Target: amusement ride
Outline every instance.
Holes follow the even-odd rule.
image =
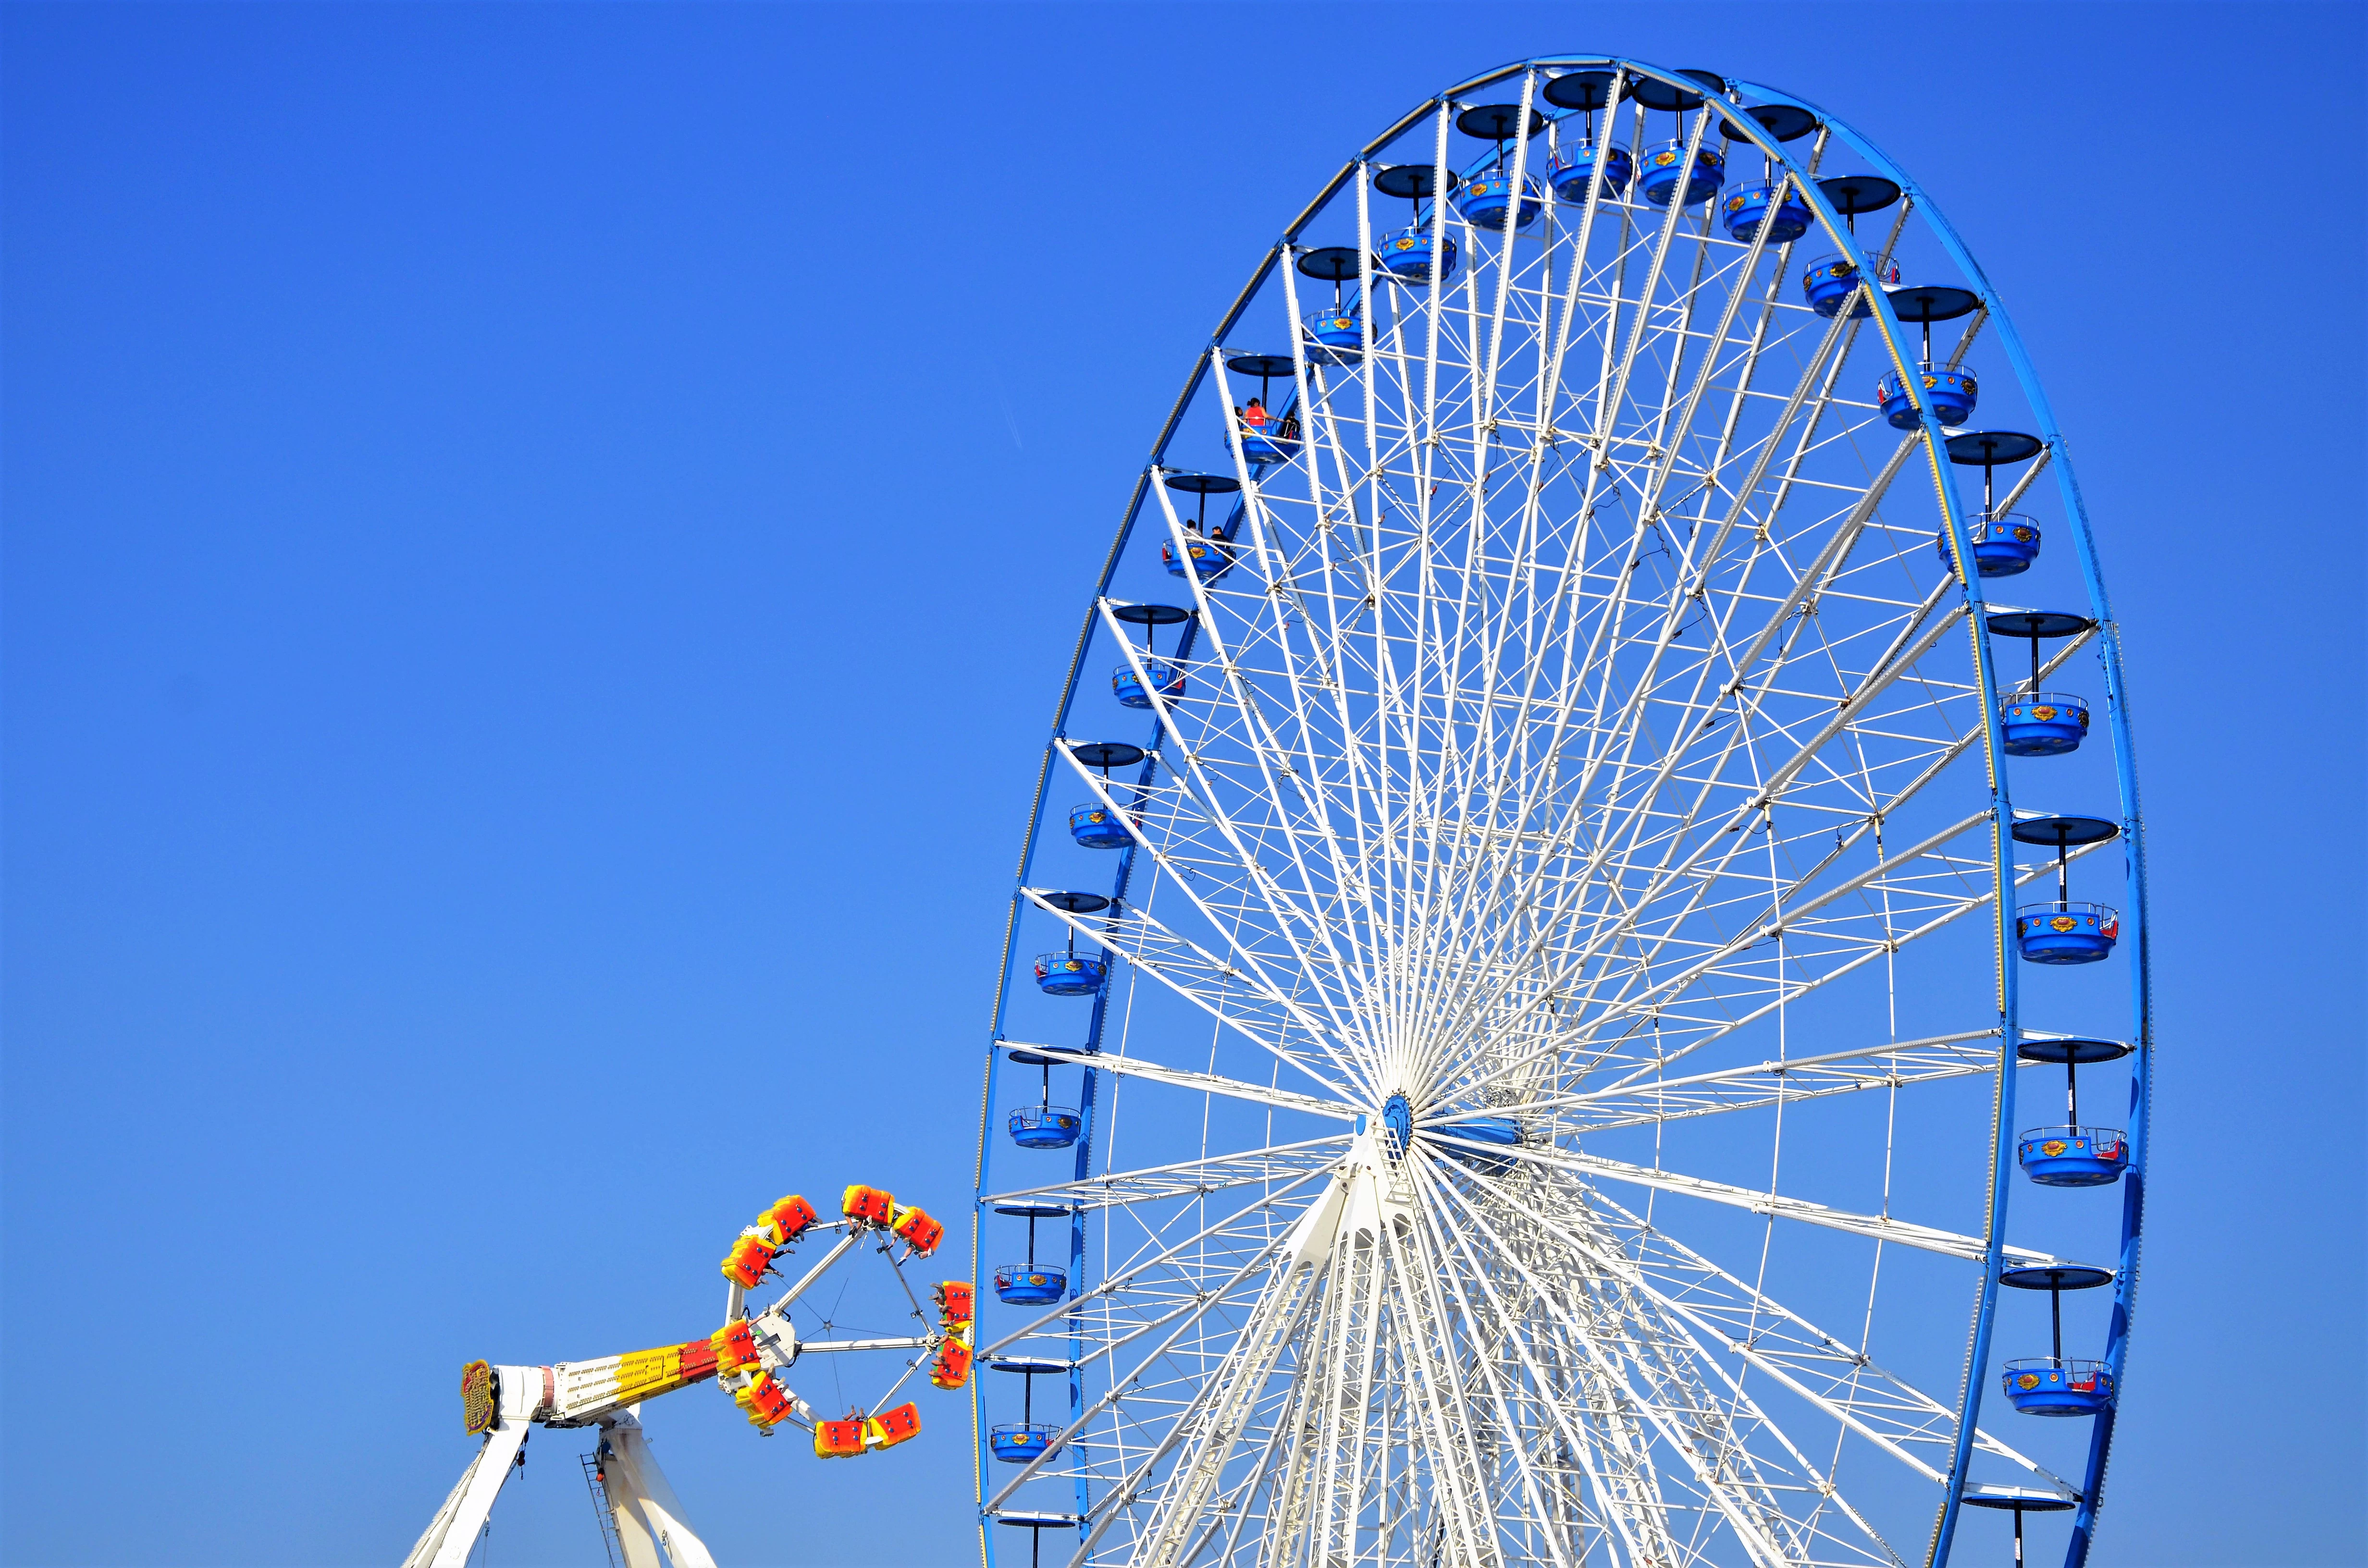
[[[1092,587],[1030,812],[986,1064],[977,1200],[976,1501],[987,1563],[1599,1568],[2021,1561],[2026,1547],[2085,1562],[2100,1518],[2135,1301],[2151,1064],[2143,839],[2119,641],[2065,439],[1995,290],[1930,195],[1851,125],[1773,86],[1611,56],[1555,56],[1493,70],[1415,108],[1343,165],[1264,256],[1190,367]]]
[[[481,1446],[405,1561],[403,1568],[467,1568],[504,1484],[526,1463],[526,1446],[534,1427],[597,1429],[597,1446],[580,1460],[610,1568],[716,1568],[651,1451],[638,1416],[643,1403],[712,1379],[763,1437],[784,1426],[808,1432],[817,1459],[856,1458],[909,1441],[922,1430],[917,1402],[892,1403],[916,1374],[945,1391],[966,1387],[973,1366],[973,1288],[966,1279],[937,1282],[928,1307],[905,1276],[905,1265],[934,1255],[943,1239],[943,1225],[917,1206],[898,1204],[889,1191],[859,1184],[843,1189],[838,1218],[825,1221],[801,1194],[781,1198],[736,1236],[720,1267],[728,1283],[723,1325],[705,1338],[582,1362],[534,1367],[467,1363],[461,1382],[464,1427]],[[801,1337],[791,1309],[827,1277],[840,1283],[866,1253],[877,1258],[921,1329],[916,1333],[841,1338]],[[827,1415],[793,1392],[786,1376],[803,1356],[904,1357],[903,1368],[883,1394],[868,1404]],[[752,1315],[746,1301],[770,1277],[785,1280],[780,1295]],[[824,1245],[825,1250],[789,1278],[800,1244]]]

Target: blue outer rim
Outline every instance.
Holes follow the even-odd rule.
[[[2089,523],[2064,436],[2000,297],[1927,191],[1868,139],[1810,100],[1743,78],[1731,78],[1735,89],[1764,102],[1787,104],[1814,113],[1831,135],[1894,181],[1981,299],[2048,450],[2098,630],[2125,847],[2125,916],[2135,1051],[2123,1219],[2106,1361],[2122,1390],[2139,1272],[2152,1081],[2150,946],[2144,835],[2119,627],[2112,616]],[[1926,1562],[1940,1568],[1950,1559],[1988,1364],[2012,1176],[2020,988],[2010,906],[2012,811],[2004,767],[1997,680],[1983,621],[1982,577],[1968,569],[1972,540],[1950,477],[1942,431],[1918,378],[1906,377],[1922,420],[1927,461],[1968,612],[1966,621],[1986,712],[1985,753],[1993,801],[1993,869],[1998,889],[1994,941],[2000,1045],[1994,1077],[1993,1134],[1983,1278],[1976,1295],[1960,1398],[1956,1446]],[[1159,465],[1209,368],[1208,349],[1221,345],[1301,231],[1372,157],[1450,100],[1543,66],[1609,65],[1692,91],[1700,85],[1677,72],[1618,55],[1576,53],[1535,56],[1471,77],[1417,105],[1346,162],[1268,250],[1201,350],[1133,486],[1093,592],[1095,603],[1107,595]],[[1006,1004],[1013,983],[1015,936],[1056,754],[1052,743],[1064,734],[1098,616],[1089,602],[1045,745],[1009,908],[982,1094],[975,1193],[984,1197]],[[1732,121],[1793,181],[1839,251],[1865,271],[1871,263],[1802,164],[1747,115]],[[2084,1568],[2092,1541],[2116,1415],[2112,1409],[2095,1419],[2065,1568]],[[981,1562],[993,1568],[996,1554],[985,1506],[988,1457],[980,1378],[972,1381],[975,1488]],[[1913,362],[1908,334],[1879,290],[1872,319],[1902,373]],[[1076,1177],[1091,1174],[1097,1073],[1083,1073]],[[1083,1215],[1071,1223],[1071,1298],[1085,1279]],[[1113,892],[1122,893],[1131,877],[1135,850],[1119,850]],[[1099,1047],[1108,988],[1095,998],[1087,1040]],[[973,1203],[972,1280],[980,1285],[981,1233]],[[1069,1381],[1072,1415],[1082,1412],[1082,1374],[1073,1367]],[[1190,623],[1173,657],[1190,657]],[[1157,721],[1144,774],[1156,766]],[[1081,1540],[1088,1501],[1078,1484]],[[1546,108],[1550,120],[1575,115]]]
[[[1919,185],[1861,134],[1811,103],[1755,83],[1741,84],[1752,96],[1816,112],[1833,132],[1878,171],[1898,182],[1936,238],[1980,294],[2045,443],[2100,634],[2125,851],[2126,910],[2134,1052],[2130,1124],[2131,1160],[2126,1173],[2114,1298],[2105,1358],[2121,1390],[2139,1274],[2151,1096],[2153,1038],[2150,995],[2150,942],[2142,809],[2135,771],[2120,629],[2112,613],[2089,521],[2060,426],[2003,302],[1956,231]],[[2096,1419],[2065,1563],[2069,1568],[2084,1565],[2093,1539],[2116,1415],[2112,1409]],[[1958,1458],[1929,1561],[1936,1568],[1947,1560],[1964,1488],[1964,1459],[1979,1408],[1985,1356],[1969,1359],[1964,1403],[1960,1417]],[[1987,1341],[2002,1234],[2003,1189],[1994,1222],[1980,1339]],[[1967,547],[1952,502],[1950,521],[1960,560]],[[2002,1068],[2004,1107],[2011,1110],[2011,1071]],[[1885,301],[1880,315],[1895,331],[1898,327]],[[1990,726],[1995,747],[1998,719],[1993,701]],[[2007,1140],[2002,1127],[1999,1157],[2003,1163]],[[2003,966],[2011,987],[2013,964]]]

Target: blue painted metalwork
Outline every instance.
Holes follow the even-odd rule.
[[[1464,1119],[1440,1125],[1435,1131],[1445,1137],[1507,1148],[1518,1147],[1522,1140],[1520,1123],[1513,1118],[1492,1117]],[[1442,1143],[1443,1152],[1482,1174],[1501,1175],[1511,1169],[1516,1163],[1510,1156]]]
[[[1387,1152],[1392,1159],[1403,1159],[1411,1143],[1413,1133],[1413,1116],[1409,1102],[1404,1093],[1393,1093],[1383,1107],[1382,1119],[1386,1135]]]

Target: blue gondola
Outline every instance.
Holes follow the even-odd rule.
[[[1241,437],[1241,451],[1246,461],[1258,465],[1286,462],[1299,456],[1303,444],[1299,438],[1278,433],[1278,420],[1270,418],[1263,426],[1243,426]]]
[[[1014,1108],[1008,1116],[1009,1135],[1019,1147],[1033,1149],[1060,1149],[1075,1144],[1083,1124],[1079,1111],[1070,1108],[1041,1105]]]
[[[1013,1463],[1026,1463],[1052,1451],[1056,1428],[1045,1424],[1015,1423],[992,1426],[990,1429],[990,1449],[997,1460]]]
[[[2100,1415],[2112,1406],[2115,1398],[2111,1370],[2103,1362],[2038,1358],[2009,1361],[2002,1377],[2005,1394],[2019,1413],[2037,1415],[2068,1417]]]
[[[1102,958],[1068,952],[1053,952],[1038,956],[1034,967],[1038,982],[1044,994],[1061,996],[1084,996],[1098,994],[1107,976],[1107,961]]]
[[[1831,317],[1838,313],[1846,301],[1858,291],[1859,278],[1856,265],[1839,254],[1828,254],[1808,263],[1801,276],[1808,304],[1821,316]],[[1901,272],[1896,262],[1882,263],[1875,282],[1886,288],[1897,285]],[[1871,301],[1861,295],[1850,311],[1853,319],[1872,316]]]
[[[1232,553],[1222,541],[1190,537],[1186,541],[1185,551],[1195,574],[1203,579],[1214,579],[1233,564]],[[1172,540],[1163,540],[1160,551],[1163,563],[1170,574],[1180,577],[1185,575],[1185,564],[1176,555]]]
[[[1673,140],[1654,149],[1644,156],[1638,187],[1646,200],[1656,206],[1668,207],[1676,192],[1679,172],[1685,163],[1686,142]],[[1680,205],[1691,208],[1716,195],[1724,181],[1724,153],[1706,144],[1698,148]]]
[[[1790,243],[1807,232],[1813,222],[1813,212],[1796,187],[1788,186],[1781,205],[1776,200],[1776,186],[1766,182],[1738,187],[1722,202],[1722,218],[1732,238],[1748,243],[1766,222],[1769,244]]]
[[[1181,666],[1159,659],[1144,657],[1143,665],[1152,683],[1152,688],[1162,699],[1172,702],[1181,698],[1186,691],[1186,676]],[[1111,677],[1114,694],[1121,704],[1132,709],[1149,710],[1155,705],[1132,665],[1121,665],[1114,670]]]
[[[1250,352],[1228,354],[1224,363],[1229,372],[1258,378],[1259,393],[1244,407],[1235,408],[1236,433],[1243,459],[1249,464],[1261,466],[1287,462],[1297,457],[1303,448],[1297,416],[1287,410],[1278,414],[1269,405],[1273,382],[1280,378],[1289,385],[1297,376],[1297,365],[1291,356]]]
[[[1943,427],[1964,426],[1977,405],[1978,387],[1976,376],[1968,369],[1927,368],[1909,373],[1918,377]],[[1920,426],[1921,415],[1900,372],[1894,370],[1878,381],[1876,395],[1885,420],[1895,428],[1910,431]]]
[[[2037,1184],[2059,1187],[2087,1187],[2107,1185],[2120,1179],[2128,1163],[2128,1144],[2120,1130],[2070,1126],[2034,1129],[2020,1134],[2017,1156],[2027,1176]]]
[[[1354,363],[1362,351],[1362,331],[1359,306],[1353,304],[1318,308],[1303,318],[1308,342],[1307,357],[1313,363]]]
[[[1929,283],[1907,287],[1890,287],[1885,291],[1894,314],[1904,324],[1916,324],[1922,336],[1917,375],[1945,426],[1961,426],[1976,403],[1977,389],[1973,373],[1962,368],[1933,369],[1932,325],[1959,319],[1981,308],[1981,296],[1970,290],[1952,285]],[[1914,383],[1895,373],[1880,382],[1877,400],[1890,424],[1902,430],[1917,428],[1921,423],[1911,394]],[[1993,504],[1986,495],[1986,509]]]
[[[1508,165],[1515,143],[1544,128],[1544,116],[1512,104],[1486,104],[1464,108],[1457,117],[1456,125],[1466,134],[1496,144],[1497,156],[1492,167],[1470,175],[1451,187],[1451,196],[1460,215],[1475,228],[1501,233],[1516,200],[1516,182]],[[1519,182],[1519,208],[1511,219],[1516,229],[1525,230],[1534,223],[1543,208],[1543,188],[1535,177],[1525,174]]]
[[[2041,645],[2045,641],[2082,634],[2094,630],[2096,623],[2085,615],[2041,609],[2012,609],[1988,613],[1987,626],[1994,636],[2024,638],[2030,642],[2029,682],[2001,699],[1999,718],[2005,751],[2011,756],[2055,756],[2076,750],[2086,735],[2090,721],[2089,704],[2082,697],[2042,690],[2043,662]],[[2103,835],[2112,824],[2100,823],[2091,831]],[[2030,842],[2052,842],[2044,836]]]
[[[2018,1160],[2034,1183],[2055,1187],[2105,1186],[2120,1178],[2130,1159],[2126,1137],[2122,1131],[2084,1125],[2079,1110],[2078,1070],[2080,1065],[2112,1061],[2128,1053],[2129,1046],[2118,1040],[2051,1036],[2020,1040],[2017,1054],[2021,1061],[2062,1062],[2066,1070],[2066,1123],[2024,1131],[2018,1139]],[[2110,1281],[2112,1272],[2089,1266],[2054,1263],[2019,1266],[2001,1271],[2000,1283],[2021,1289],[2090,1289]],[[2055,1354],[2061,1354],[2060,1297],[2055,1304]]]
[[[2010,430],[1953,433],[1945,443],[1952,463],[1983,468],[1983,509],[1966,523],[1976,570],[1984,577],[2000,577],[2021,574],[2034,562],[2041,547],[2041,532],[2033,519],[2021,514],[2000,513],[1995,489],[1995,471],[1998,464],[2026,461],[2044,449],[2038,437]],[[1944,529],[1936,538],[1936,545],[1945,560],[1951,555]],[[1911,295],[1940,292],[1921,289],[1908,291]],[[2065,634],[2061,630],[2041,633],[2049,636]]]
[[[1435,237],[1429,223],[1417,223],[1384,235],[1380,243],[1379,260],[1388,274],[1401,280],[1425,286],[1432,280],[1432,249]],[[1437,279],[1442,287],[1453,277],[1458,262],[1458,249],[1452,236],[1436,235],[1440,261]]]
[[[1481,1118],[1442,1125],[1435,1130],[1440,1135],[1507,1148],[1518,1147],[1522,1140],[1519,1121],[1510,1118]],[[1498,1176],[1511,1169],[1515,1162],[1509,1156],[1464,1148],[1442,1145],[1443,1151],[1480,1173]]]
[[[2099,961],[2110,956],[2119,937],[2118,912],[2102,904],[2080,902],[2060,902],[2055,904],[2026,906],[2017,912],[2018,937],[2022,958],[2030,961],[2050,964],[2075,964]]]
[[[1592,177],[1599,144],[1583,139],[1556,149],[1548,160],[1548,177],[1557,199],[1566,202],[1583,202]],[[1606,199],[1618,199],[1627,187],[1634,172],[1634,160],[1626,149],[1615,142],[1604,145],[1603,193]]]
[[[1511,171],[1501,167],[1484,171],[1465,180],[1457,189],[1453,200],[1459,213],[1474,227],[1501,233],[1507,210],[1512,204],[1513,180]],[[1533,224],[1543,210],[1543,189],[1536,178],[1525,175],[1515,227],[1524,231]]]
[[[2085,699],[2067,694],[2028,691],[2001,699],[2000,720],[2004,748],[2009,755],[2023,756],[2057,756],[2076,750],[2086,735],[2091,716]]]
[[[1996,467],[2027,460],[2045,449],[2038,437],[2021,432],[1994,431],[1959,432],[1947,437],[1946,449],[1952,464],[1983,468],[1983,508],[1967,525],[1977,571],[1985,577],[2014,575],[2029,568],[2039,553],[2042,535],[2035,522],[2023,515],[2000,512],[1995,488]],[[1949,553],[1945,533],[1937,540],[1944,559]],[[1918,289],[1910,294],[1939,292]],[[2049,636],[2065,634],[2059,631],[2042,633]]]
[[[994,1287],[999,1299],[1006,1303],[1027,1305],[1053,1304],[1064,1299],[1067,1282],[1064,1269],[1053,1264],[1030,1262],[1005,1265],[996,1269],[994,1278]]]
[[[2119,836],[2119,824],[2108,819],[2041,813],[2019,814],[2009,829],[2015,841],[2055,849],[2056,897],[2053,903],[2024,906],[2016,915],[2021,954],[2031,961],[2053,964],[2076,964],[2100,960],[2111,955],[2119,935],[2119,914],[2108,906],[2069,899],[2068,852],[2071,847],[2097,845]]]
[[[1360,306],[1343,298],[1344,284],[1360,278],[1370,261],[1363,252],[1354,247],[1335,246],[1315,248],[1300,256],[1295,267],[1304,276],[1333,284],[1334,298],[1329,307],[1319,306],[1304,316],[1305,358],[1314,363],[1335,364],[1355,363],[1361,354]]]
[[[1127,825],[1120,815],[1099,802],[1089,802],[1074,806],[1068,818],[1074,840],[1081,846],[1099,849],[1122,848],[1134,842]]]
[[[1173,540],[1163,540],[1160,548],[1163,563],[1169,574],[1183,576],[1188,559],[1194,574],[1204,580],[1215,579],[1231,567],[1234,559],[1223,538],[1223,523],[1212,525],[1206,516],[1209,495],[1225,496],[1237,494],[1242,488],[1240,481],[1231,475],[1182,472],[1165,474],[1161,483],[1170,490],[1195,495],[1195,509],[1182,556],[1178,555]]]
[[[1997,517],[1974,517],[1966,522],[1977,574],[1985,578],[2010,576],[2025,572],[2035,560],[2041,546],[2041,531],[2033,519],[2019,513]],[[1944,560],[1950,555],[1945,529],[1936,534],[1936,548]]]
[[[2050,1298],[2051,1355],[2007,1362],[2002,1380],[2005,1393],[2020,1413],[2064,1417],[2100,1414],[2113,1404],[2113,1388],[2111,1371],[2100,1362],[2068,1359],[2065,1357],[2062,1299],[2064,1290],[2086,1290],[2111,1284],[2115,1276],[2112,1270],[2079,1263],[2021,1264],[1999,1270],[1998,1285],[2020,1290],[2047,1290]]]

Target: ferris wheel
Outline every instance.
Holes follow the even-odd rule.
[[[988,1058],[979,1173],[977,1499],[990,1563],[1650,1565],[2007,1561],[2032,1540],[2083,1562],[2100,1505],[2135,1293],[2150,1059],[2141,827],[2117,639],[2064,440],[1994,291],[1928,196],[1859,132],[1797,97],[1715,74],[1577,55],[1506,66],[1418,106],[1340,171],[1260,262],[1191,371],[1130,498],[1086,613],[1030,820]]]

